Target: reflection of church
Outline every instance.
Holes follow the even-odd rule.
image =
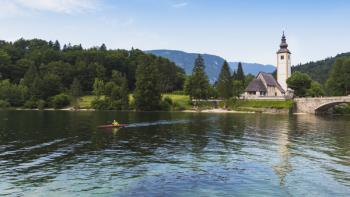
[[[277,80],[269,73],[260,72],[254,80],[250,82],[250,83],[245,90],[245,92],[242,96],[247,99],[256,99],[270,97],[279,98],[277,97],[284,98],[292,95],[292,90],[288,89],[286,81],[291,75],[291,53],[288,48],[288,44],[287,44],[285,35],[283,33],[281,41],[280,48],[277,52]]]
[[[281,186],[285,185],[286,177],[292,170],[292,166],[290,162],[290,156],[291,158],[290,151],[288,145],[289,145],[288,126],[288,121],[282,121],[281,123],[280,132],[277,138],[278,151],[279,161],[273,167],[274,170],[280,179],[280,184]]]

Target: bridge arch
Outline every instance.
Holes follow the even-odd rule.
[[[324,113],[331,108],[337,105],[349,103],[347,104],[350,104],[350,101],[333,101],[335,102],[331,102],[323,104],[319,106],[315,109],[315,113],[317,114],[321,114]]]

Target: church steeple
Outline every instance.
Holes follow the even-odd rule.
[[[290,51],[288,49],[288,45],[286,41],[286,36],[285,38],[284,30],[283,33],[281,41],[280,48],[277,53],[290,53]]]
[[[287,82],[286,84],[287,79],[291,76],[291,53],[288,48],[288,46],[284,32],[283,32],[281,41],[280,48],[277,52],[277,81],[286,92],[288,89]]]

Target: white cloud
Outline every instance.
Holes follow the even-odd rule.
[[[0,17],[9,17],[32,13],[34,11],[45,11],[59,13],[67,14],[71,14],[87,12],[95,10],[99,7],[98,0],[0,0]]]
[[[173,3],[172,7],[177,8],[179,8],[187,6],[189,4],[186,2],[182,2],[174,4]]]
[[[78,13],[96,9],[96,4],[97,4],[96,0],[15,0],[16,3],[21,6],[41,11],[50,11],[60,13],[65,13],[69,14],[78,12]]]
[[[6,0],[0,0],[0,18],[5,18],[13,16],[17,16],[24,15],[24,13],[17,5],[10,1]]]

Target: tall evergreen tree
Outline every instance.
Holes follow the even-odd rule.
[[[223,66],[222,64],[221,72],[220,72],[217,84],[217,88],[218,92],[220,98],[225,100],[227,101],[232,95],[233,88],[232,85],[232,78],[230,72],[229,66],[227,62],[228,61],[224,61]],[[225,102],[225,109],[227,106],[227,102]]]
[[[235,80],[237,80],[237,75],[236,70],[234,70],[232,75],[232,79]]]
[[[58,40],[57,39],[53,45],[53,48],[58,51],[62,48],[61,47],[60,44]]]
[[[236,80],[242,81],[244,84],[245,77],[244,72],[242,67],[242,63],[240,62],[238,63],[237,72],[237,76]]]
[[[152,62],[148,60],[145,61],[138,65],[136,72],[136,88],[134,94],[135,101],[135,105],[137,110],[145,111],[149,111],[159,109],[159,107],[161,99],[161,94],[158,81],[158,77],[159,75],[158,70],[156,66],[152,64]]]
[[[197,59],[196,57],[195,63],[192,74],[188,80],[186,85],[187,85],[186,89],[188,94],[190,95],[191,99],[208,99],[209,81],[207,74],[206,76],[205,70],[205,66],[204,59],[200,56],[202,55],[198,55]]]
[[[100,50],[103,51],[107,51],[107,48],[105,44],[104,43],[100,46]]]

